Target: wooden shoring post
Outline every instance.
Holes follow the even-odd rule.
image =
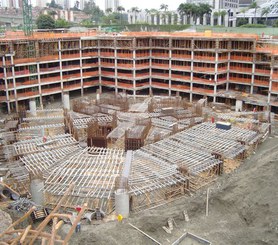
[[[82,217],[82,216],[87,208],[87,203],[85,203],[82,207],[75,220],[70,230],[66,236],[64,240],[63,245],[67,245],[75,229],[79,222]]]
[[[55,228],[58,220],[57,217],[54,217],[52,227],[51,239],[50,240],[49,245],[54,245],[55,241],[56,228],[55,230]]]
[[[31,227],[33,226],[29,225],[22,234],[20,241],[20,245],[21,243],[22,245],[25,240],[28,234],[31,229]]]
[[[46,217],[42,223],[38,226],[36,230],[37,230],[37,234],[35,234],[34,238],[31,240],[29,245],[33,245],[35,241],[42,231],[52,218],[52,215],[50,214],[56,213],[61,206],[63,202],[64,202],[68,195],[72,190],[74,186],[74,184],[71,184],[64,194],[63,196],[58,203],[51,213]]]

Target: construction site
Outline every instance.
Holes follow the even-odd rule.
[[[221,244],[277,244],[277,203],[274,199],[277,183],[277,145],[278,77],[278,47],[276,39],[261,38],[256,35],[206,32],[202,33],[153,33],[143,32],[103,33],[95,31],[67,33],[34,32],[26,26],[25,32],[7,32],[0,39],[0,94],[1,112],[0,131],[0,244]]]

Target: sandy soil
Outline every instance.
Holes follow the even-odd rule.
[[[193,196],[189,198],[183,198],[165,206],[151,210],[147,210],[141,213],[132,216],[121,224],[117,222],[87,226],[82,226],[82,233],[75,233],[71,240],[71,244],[156,244],[128,225],[129,222],[136,226],[151,236],[162,244],[170,244],[177,239],[186,231],[190,232],[208,240],[215,244],[223,245],[236,244],[268,245],[278,244],[278,200],[277,195],[278,177],[278,139],[276,135],[266,140],[259,148],[256,153],[244,162],[234,173],[221,176],[218,181],[210,186],[209,217],[205,216],[206,189],[201,190]],[[171,216],[175,219],[177,226],[171,234],[167,234],[162,228]],[[190,218],[190,222],[185,222],[182,214],[183,210],[187,210]],[[65,227],[65,232],[68,228],[69,227]]]

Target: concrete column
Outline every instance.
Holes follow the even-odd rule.
[[[64,93],[63,96],[63,108],[67,110],[70,110],[70,100],[69,93]]]
[[[14,59],[12,55],[11,57],[12,73],[13,79],[14,95],[15,100],[16,112],[20,111],[19,110],[18,102],[17,93],[16,83],[15,76],[14,63]]]
[[[171,16],[171,23],[172,25],[175,24],[175,14],[172,13]]]
[[[44,185],[44,181],[40,179],[32,179],[30,185],[30,191],[32,196],[32,200],[38,205],[44,205],[44,194],[42,188],[43,190]]]
[[[62,62],[61,49],[61,42],[59,39],[58,44],[58,48],[59,52],[58,50],[59,54],[58,52],[59,59],[60,73],[61,88],[63,92],[63,79],[62,70],[63,70],[62,66]]]
[[[36,103],[35,99],[31,99],[30,101],[29,99],[29,107],[31,116],[34,117],[37,115],[36,110]]]
[[[190,17],[190,25],[194,25],[194,22],[193,17]]]
[[[235,111],[238,112],[242,112],[243,108],[243,101],[241,100],[236,100],[236,104]]]
[[[252,70],[251,85],[250,94],[253,94],[254,86],[254,79],[255,67],[255,63],[253,63],[252,66]]]
[[[158,23],[158,19],[156,13],[154,16],[154,25],[157,25]]]
[[[230,75],[230,64],[231,54],[232,53],[228,52],[228,62],[227,71],[228,69],[227,76],[226,91],[230,90],[229,89],[229,85]]]
[[[190,86],[190,103],[194,102],[193,101],[193,84],[191,81]]]
[[[161,26],[162,25],[164,24],[164,20],[165,16],[162,14],[160,14],[160,21],[159,21]]]
[[[232,27],[236,27],[236,20],[233,20],[232,23]]]
[[[270,103],[271,98],[272,84],[273,71],[273,67],[271,67],[270,76],[269,88],[268,95],[268,106]]]
[[[83,76],[82,61],[82,42],[83,41],[79,40],[79,47],[80,63],[80,70],[81,86],[81,96],[82,98],[84,94],[83,81]]]
[[[7,75],[5,56],[3,56],[2,59],[4,69],[3,70],[4,74],[5,90],[6,97],[7,103],[8,114],[12,113],[11,112],[11,110],[9,100],[8,84],[7,81]]]
[[[39,63],[37,63],[37,67],[38,79],[39,92],[40,98],[39,96],[40,100],[40,105],[41,109],[45,109],[43,107],[42,92],[41,87],[40,81],[41,83],[40,74],[40,68]]]
[[[198,17],[196,21],[196,25],[200,25],[200,18]]]
[[[248,20],[248,24],[252,24],[252,17],[249,17]]]
[[[98,62],[99,66],[98,64],[99,79],[99,90],[101,94],[102,92],[102,87],[101,72],[101,67],[103,67],[99,64],[101,64],[100,51],[100,50],[99,46],[100,48],[100,44],[99,41],[100,43],[99,39],[97,42],[98,42],[98,46],[97,44],[98,50]]]
[[[133,50],[133,94],[135,100],[136,94],[136,52],[137,51]]]
[[[229,14],[227,13],[224,17],[224,23],[225,27],[228,27],[229,25]]]
[[[218,25],[222,25],[222,20],[221,16],[219,16],[217,21]]]
[[[203,17],[203,25],[207,25],[207,14],[204,14]]]

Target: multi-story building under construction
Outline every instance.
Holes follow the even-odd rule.
[[[26,37],[18,33],[6,33],[6,37],[0,38],[0,104],[9,112],[18,111],[22,108],[27,109],[29,99],[36,99],[38,105],[42,105],[51,98],[60,97],[66,92],[83,94],[98,89],[109,89],[117,93],[124,90],[131,94],[163,94],[176,95],[177,93],[191,101],[205,96],[211,101],[235,104],[237,100],[243,101],[243,105],[252,107],[256,106],[260,109],[266,106],[271,106],[272,110],[278,112],[278,51],[274,44],[260,40],[256,35],[235,34],[185,33],[142,33],[100,34],[94,33],[36,33],[31,37]]]

